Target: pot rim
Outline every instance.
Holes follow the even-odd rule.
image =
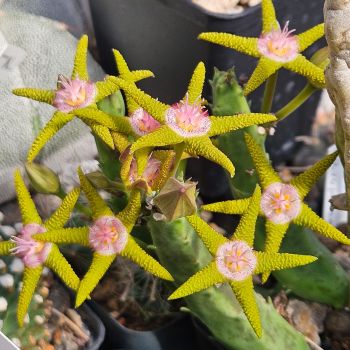
[[[214,12],[207,10],[199,5],[196,4],[191,1],[193,0],[184,0],[185,3],[199,11],[204,14],[210,17],[212,17],[216,19],[228,20],[237,19],[251,14],[252,13],[256,12],[257,10],[261,9],[261,4],[258,4],[252,7],[250,7],[246,9],[240,13],[232,14],[226,14]]]

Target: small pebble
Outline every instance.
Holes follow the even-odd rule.
[[[0,210],[0,223],[2,223],[4,219],[5,216],[4,215]]]
[[[1,258],[0,261],[0,271],[4,270],[5,268],[6,270],[6,264]]]
[[[30,320],[29,314],[27,313],[24,318],[24,324],[29,324]]]
[[[43,297],[39,294],[34,294],[34,297],[33,298],[36,303],[41,304],[42,304],[44,300]]]
[[[9,275],[8,273],[1,276],[0,277],[0,285],[5,288],[8,289],[12,288],[14,284],[14,278],[10,273]]]
[[[21,291],[23,287],[23,283],[21,280],[18,284],[18,291]]]
[[[1,226],[0,227],[0,231],[7,237],[12,237],[10,236],[16,235],[17,232],[16,231],[14,227],[10,226],[3,225]]]
[[[2,297],[0,297],[0,312],[2,312],[6,311],[8,306],[8,302],[7,302],[6,298]]]
[[[14,224],[14,227],[18,234],[19,233],[20,233],[23,227],[23,223],[22,222],[18,222]]]
[[[11,340],[17,347],[21,347],[21,341],[17,338],[11,338]]]
[[[12,262],[9,269],[10,269],[11,272],[16,273],[22,273],[24,270],[24,265],[21,259],[17,258],[15,258]]]
[[[40,325],[44,324],[45,320],[45,318],[39,315],[36,315],[34,318],[34,322],[39,325]]]

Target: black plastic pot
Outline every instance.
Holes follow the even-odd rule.
[[[197,40],[198,34],[204,31],[213,31],[233,33],[245,36],[257,36],[261,31],[261,9],[259,5],[235,15],[222,15],[208,12],[186,0],[90,0],[91,9],[102,66],[110,73],[117,73],[111,52],[112,47],[119,49],[133,68],[147,68],[153,70],[157,78],[143,81],[139,85],[165,102],[172,103],[182,97],[187,83],[196,64],[201,60],[206,63],[209,78],[212,74],[214,66],[225,70],[235,65],[238,76],[249,76],[256,65],[256,59],[220,46]],[[308,102],[280,124],[274,137],[269,139],[268,146],[272,159],[276,162],[292,160],[296,150],[295,136],[309,134],[319,95],[315,94]],[[275,4],[278,18],[282,25],[290,19],[292,28],[296,28],[299,33],[323,21],[323,0],[276,0]],[[281,69],[275,102],[273,110],[277,110],[286,104],[305,84],[306,79]],[[262,87],[250,95],[253,111],[258,111],[262,94]],[[308,57],[318,48],[324,46],[325,42],[320,41],[305,52]]]
[[[176,315],[172,321],[158,329],[150,331],[137,331],[125,327],[112,318],[106,310],[101,305],[89,300],[88,304],[97,314],[102,321],[106,329],[106,334],[105,339],[100,349],[103,350],[221,350],[222,348],[213,340],[209,338],[203,327],[199,327],[200,332],[194,326],[191,317],[186,314],[182,314]]]
[[[91,338],[87,345],[86,344],[85,350],[99,350],[104,340],[105,336],[105,328],[102,322],[89,306],[84,304],[76,310],[80,315],[83,321],[87,326],[91,334]]]

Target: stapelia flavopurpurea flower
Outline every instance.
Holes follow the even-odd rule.
[[[0,242],[0,255],[14,255],[21,259],[25,266],[24,273],[22,290],[20,291],[17,312],[18,325],[22,326],[27,311],[44,267],[46,266],[53,270],[64,282],[68,286],[76,291],[80,283],[79,279],[56,245],[50,242],[42,242],[35,239],[34,236],[44,233],[49,234],[58,229],[64,231],[70,232],[75,229],[65,229],[63,228],[71,213],[79,196],[80,190],[76,188],[68,194],[64,199],[61,205],[48,220],[42,222],[29,192],[26,187],[18,169],[15,174],[15,186],[22,218],[23,226],[21,233],[15,236],[9,241]]]
[[[282,67],[302,75],[317,85],[324,86],[325,82],[324,71],[308,60],[301,53],[316,41],[324,35],[324,25],[320,24],[300,34],[294,34],[294,29],[290,30],[288,21],[282,30],[277,20],[272,0],[262,0],[262,20],[263,26],[260,38],[247,37],[243,37],[228,33],[208,32],[199,34],[199,39],[204,40],[227,47],[257,58],[259,59],[258,65],[244,88],[244,93],[247,95],[260,86],[261,84]]]
[[[78,172],[82,189],[90,204],[94,221],[90,227],[84,227],[77,231],[68,233],[62,229],[55,232],[45,233],[35,236],[35,238],[44,242],[63,243],[74,243],[89,247],[93,250],[93,259],[90,267],[88,271],[81,281],[78,290],[76,300],[76,307],[80,306],[89,295],[106,272],[118,255],[125,257],[133,261],[149,272],[157,276],[166,280],[173,280],[169,272],[139,246],[130,234],[139,215],[141,207],[141,196],[140,191],[136,189],[131,192],[127,206],[118,214],[114,214],[85,176],[79,168]]]
[[[105,120],[101,120],[97,114],[89,113],[92,110],[98,111],[95,104],[119,89],[112,83],[108,76],[104,81],[90,82],[87,67],[88,36],[84,35],[78,42],[74,62],[73,71],[71,77],[65,77],[61,74],[59,75],[56,90],[47,90],[35,88],[20,88],[13,90],[14,94],[49,104],[57,108],[57,110],[49,121],[41,131],[33,143],[28,153],[27,159],[30,163],[37,155],[46,143],[63,127],[75,117],[79,118],[87,124],[97,136],[98,136],[108,145],[114,149],[114,143],[109,130],[109,124],[105,125]],[[154,75],[153,73],[147,70],[130,71],[128,75],[122,75],[123,79],[134,82]],[[88,109],[88,113],[84,113],[84,109]]]
[[[290,224],[294,224],[309,228],[326,237],[336,240],[343,244],[350,245],[350,239],[337,229],[317,215],[304,201],[304,199],[312,187],[334,161],[337,156],[337,152],[331,154],[325,157],[303,173],[294,178],[288,183],[284,183],[277,173],[274,170],[267,159],[263,151],[250,135],[246,134],[245,139],[251,156],[255,165],[263,191],[260,203],[260,215],[266,218],[266,232],[265,251],[274,253],[279,251],[281,244]],[[249,199],[242,199],[215,203],[202,206],[202,208],[209,211],[230,214],[243,214],[248,208]],[[270,272],[265,272],[262,276],[262,281],[265,283],[269,276]]]
[[[201,97],[205,76],[205,66],[201,61],[196,68],[190,81],[187,93],[181,101],[171,106],[163,103],[153,98],[126,81],[115,77],[115,83],[125,91],[126,95],[130,95],[137,103],[163,126],[150,133],[137,139],[130,149],[132,153],[142,148],[184,144],[184,148],[187,153],[194,156],[202,156],[221,165],[233,176],[234,174],[234,166],[227,156],[214,146],[210,138],[217,135],[225,133],[252,125],[265,123],[276,120],[274,116],[270,114],[265,114],[253,113],[222,117],[209,116]]]
[[[253,284],[253,274],[259,274],[266,271],[286,269],[304,265],[311,263],[318,258],[306,255],[300,255],[284,253],[255,251],[253,247],[256,221],[259,213],[261,193],[259,185],[257,186],[253,195],[248,201],[248,207],[243,215],[239,224],[231,239],[226,238],[217,232],[197,215],[187,217],[188,222],[192,225],[214,258],[212,262],[191,277],[176,290],[168,299],[175,299],[187,296],[205,289],[211,286],[227,282],[231,286],[232,290],[240,304],[251,325],[258,337],[262,337],[262,330],[258,307],[255,298]]]

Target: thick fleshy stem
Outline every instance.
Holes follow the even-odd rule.
[[[92,214],[90,209],[87,207],[77,202],[75,205],[75,209],[79,211],[81,213],[89,217],[91,217]],[[63,200],[66,196],[67,194],[61,187],[59,191],[56,195],[58,197]]]
[[[183,171],[186,169],[181,169],[179,168],[184,151],[185,147],[185,145],[183,142],[174,146],[175,156],[173,168],[172,172],[170,176],[176,176],[178,171],[179,170]]]
[[[294,97],[294,98],[278,111],[275,114],[275,115],[279,122],[287,117],[303,104],[313,93],[319,90],[316,87],[309,83],[307,83],[305,87],[300,91],[298,95]]]
[[[261,109],[261,113],[269,113],[271,110],[273,102],[276,86],[277,82],[278,72],[275,72],[274,74],[270,76],[266,82],[265,87],[262,103]]]

